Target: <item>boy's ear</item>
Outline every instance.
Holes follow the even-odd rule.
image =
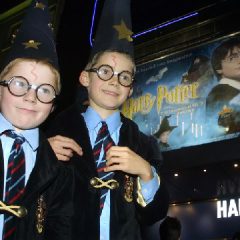
[[[87,87],[89,86],[89,76],[88,72],[84,71],[83,70],[80,74],[79,78],[79,82],[84,86]]]

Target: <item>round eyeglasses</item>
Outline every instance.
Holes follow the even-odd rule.
[[[133,81],[134,80],[133,75],[130,71],[114,72],[113,68],[111,66],[107,65],[102,65],[97,68],[92,68],[84,71],[91,72],[93,72],[97,74],[97,75],[101,80],[106,81],[110,80],[115,74],[118,78],[118,80],[119,84],[125,87],[129,87],[132,85]]]
[[[2,80],[0,81],[0,85],[5,86],[7,86],[10,93],[15,96],[18,97],[25,96],[30,89],[34,89],[36,92],[36,96],[39,101],[46,104],[53,102],[56,97],[56,92],[53,86],[49,84],[43,84],[36,86],[38,85],[29,84],[28,80],[21,76],[15,76],[8,80]]]

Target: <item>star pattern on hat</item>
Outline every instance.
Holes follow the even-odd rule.
[[[36,2],[35,8],[38,8],[44,10],[46,6],[42,3],[40,2]]]
[[[121,24],[117,25],[113,25],[113,28],[115,28],[119,35],[118,38],[121,39],[125,39],[130,42],[134,40],[131,37],[131,35],[134,33],[129,29],[128,29],[124,21],[122,20],[121,19]]]
[[[26,42],[21,43],[25,46],[25,50],[27,48],[31,48],[38,49],[38,46],[42,44],[41,43],[33,40],[28,40],[30,41]]]

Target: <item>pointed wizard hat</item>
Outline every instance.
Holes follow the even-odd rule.
[[[26,14],[12,46],[3,63],[3,68],[12,61],[17,58],[45,59],[57,69],[58,69],[58,59],[54,40],[54,36],[50,21],[50,17],[48,9],[48,0],[33,0],[29,8],[27,9]]]
[[[129,55],[133,57],[133,40],[131,36],[133,34],[132,30],[131,13],[131,0],[105,0],[101,15],[99,20],[97,29],[91,53],[90,59],[97,53],[102,51],[109,50],[116,50],[122,52],[128,53]]]
[[[168,119],[169,118],[171,117],[169,116],[165,116],[162,121],[160,125],[160,126],[159,130],[155,133],[153,135],[158,138],[159,138],[162,133],[166,131],[171,131],[178,126],[170,126]]]

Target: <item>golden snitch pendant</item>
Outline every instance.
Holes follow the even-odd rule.
[[[132,177],[131,177],[127,175],[125,175],[124,191],[124,198],[128,203],[129,201],[129,203],[133,201],[133,184]]]
[[[38,234],[41,234],[43,231],[45,218],[46,216],[46,204],[44,200],[44,196],[43,195],[39,195],[41,196],[39,197],[37,203],[36,220],[36,226]]]

